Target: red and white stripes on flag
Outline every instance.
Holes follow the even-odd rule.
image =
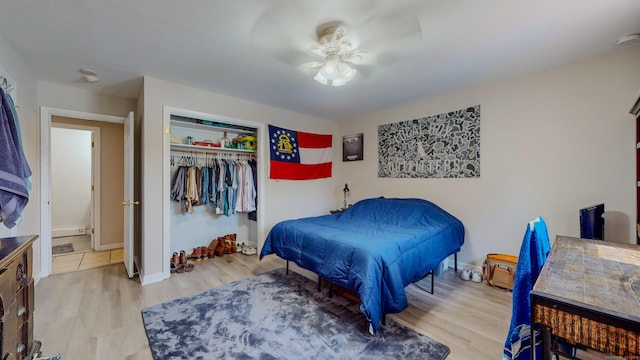
[[[315,134],[290,130],[269,125],[270,167],[270,179],[304,180],[331,177],[332,161],[332,135]]]

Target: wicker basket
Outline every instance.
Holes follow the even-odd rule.
[[[572,344],[580,344],[605,353],[613,355],[622,356],[626,358],[636,358],[640,353],[640,335],[636,332],[605,324],[580,316],[546,306],[536,304],[534,321],[538,324],[543,324],[550,327],[553,335],[557,336]]]

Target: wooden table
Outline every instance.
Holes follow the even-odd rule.
[[[531,293],[531,317],[532,329],[541,329],[545,359],[549,358],[550,350],[556,350],[551,339],[559,338],[568,343],[593,349],[609,354],[634,359],[640,358],[640,246],[633,244],[621,244],[604,241],[558,236],[535,284]]]

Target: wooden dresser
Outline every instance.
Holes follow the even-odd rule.
[[[39,237],[36,235],[4,238],[0,238],[0,312],[2,321],[0,329],[0,338],[1,360],[18,359],[26,359],[33,343],[33,331],[34,321],[33,317],[34,303],[34,282],[32,276],[32,244]]]

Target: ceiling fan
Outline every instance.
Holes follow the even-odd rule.
[[[250,35],[252,43],[257,49],[305,73],[313,74],[315,80],[324,85],[341,86],[355,78],[357,73],[366,76],[371,73],[376,65],[389,64],[423,37],[419,20],[409,11],[372,10],[373,14],[363,14],[362,7],[356,12],[341,14],[345,18],[355,18],[350,23],[339,21],[323,21],[329,15],[312,11],[320,9],[299,8],[295,12],[290,6],[286,8],[274,8],[266,12],[256,21]],[[312,34],[309,24],[318,24]]]
[[[309,48],[309,53],[318,57],[318,60],[305,63],[299,66],[303,70],[318,71],[313,79],[325,85],[341,86],[353,79],[357,73],[356,66],[364,64],[366,51],[354,48],[354,45],[347,35],[347,30],[345,26],[340,23],[325,24],[319,34],[318,44]]]

